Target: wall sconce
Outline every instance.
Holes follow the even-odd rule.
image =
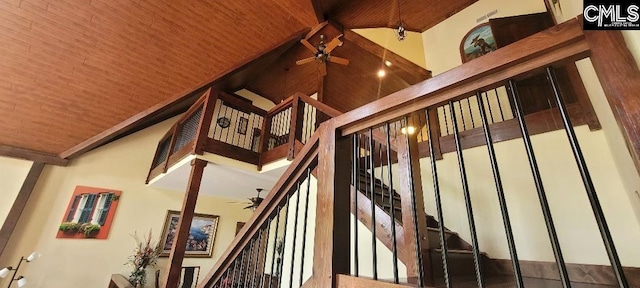
[[[35,260],[41,256],[41,255],[35,252],[34,252],[25,258],[23,255],[20,260],[15,269],[11,266],[6,267],[2,269],[0,269],[0,278],[4,278],[8,275],[10,271],[14,271],[10,282],[9,283],[8,288],[10,288],[13,282],[17,280],[18,287],[22,287],[26,285],[27,283],[27,279],[22,276],[18,276],[16,279],[16,275],[23,261],[26,262],[31,262]]]
[[[412,126],[407,126],[409,127],[402,127],[401,129],[401,133],[406,135],[407,134],[412,135],[414,132],[415,134],[416,128]]]

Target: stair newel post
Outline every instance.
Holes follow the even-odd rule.
[[[169,258],[169,265],[167,269],[167,278],[165,282],[164,288],[177,288],[180,282],[182,265],[189,235],[189,231],[193,217],[201,183],[202,176],[207,162],[200,159],[194,159],[191,163],[191,171],[190,178],[185,195],[172,247]]]
[[[302,137],[302,133],[304,114],[304,104],[298,94],[293,96],[293,97],[290,121],[290,127],[288,143],[289,146],[287,158],[288,160],[292,160],[295,156],[296,140],[301,141]]]
[[[318,173],[318,182],[316,221],[314,244],[313,279],[314,283],[313,287],[336,287],[336,275],[341,274],[350,274],[350,259],[351,252],[350,221],[346,220],[350,218],[351,213],[350,209],[351,137],[343,137],[335,128],[334,120],[330,120],[318,130],[319,136]]]
[[[205,93],[206,97],[203,103],[202,109],[203,113],[198,125],[198,129],[196,135],[194,151],[197,154],[201,155],[204,153],[205,147],[207,143],[209,131],[212,123],[214,111],[215,109],[219,94],[219,89],[210,89]]]
[[[405,240],[406,259],[412,259],[406,262],[407,275],[409,283],[424,286],[434,286],[433,273],[431,267],[431,259],[427,234],[426,214],[424,204],[424,194],[423,194],[419,156],[417,133],[412,134],[408,133],[397,136],[398,160],[400,187],[399,192],[401,200],[402,210],[402,221],[404,228],[404,239],[413,239],[414,241]],[[403,122],[403,125],[409,125],[406,117]]]

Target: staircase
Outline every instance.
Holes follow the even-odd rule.
[[[449,230],[445,226],[445,235],[449,265],[449,272],[453,283],[463,283],[474,281],[475,277],[474,263],[471,245],[461,238],[457,232]],[[363,169],[360,169],[358,176],[360,186],[359,192],[371,200],[370,185],[373,178],[374,186],[375,204],[387,214],[376,214],[376,219],[385,218],[390,218],[392,214],[390,201],[391,197],[389,187],[380,180]],[[431,215],[427,215],[427,228],[429,248],[431,263],[430,267],[436,281],[436,286],[444,286],[444,280],[442,254],[439,232],[439,223],[437,219]],[[393,193],[395,224],[402,227],[402,208],[400,196],[394,189]],[[484,276],[496,276],[495,269],[491,259],[484,253],[482,253],[481,263]],[[391,243],[385,243],[390,249]],[[402,255],[400,259],[402,262]]]

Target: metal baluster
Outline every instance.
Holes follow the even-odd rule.
[[[459,108],[461,115],[462,125],[463,129],[461,130],[465,131],[466,130],[466,126],[465,122],[464,115],[462,107],[462,103],[461,102],[462,100],[455,102],[458,103]]]
[[[493,109],[491,108],[491,104],[489,100],[489,96],[488,92],[489,91],[485,92],[484,93],[487,103],[488,108],[491,121],[492,124],[496,122],[495,121],[493,115]],[[479,101],[481,100],[480,98]]]
[[[297,242],[296,243],[297,237],[298,217],[299,213],[299,209],[301,193],[301,181],[298,181],[297,190],[296,204],[296,208],[294,218],[295,220],[293,229],[292,250],[292,255],[290,271],[289,288],[293,287],[293,275],[295,263],[295,258],[296,258],[295,254],[296,250]]]
[[[301,257],[300,273],[299,286],[303,285],[304,266],[305,264],[304,260],[306,249],[306,241],[308,217],[309,207],[310,189],[311,175],[311,168],[307,168],[307,192],[305,202],[305,206],[304,210],[305,212],[304,216],[303,229]]]
[[[234,285],[236,278],[236,277],[238,273],[238,259],[237,257],[234,261],[234,266],[231,281],[231,287],[234,287],[233,283]]]
[[[250,272],[251,266],[251,262],[252,256],[254,253],[254,247],[255,239],[253,238],[252,237],[251,241],[248,258],[247,262],[246,273],[244,279],[244,283],[243,287],[251,287],[247,285],[249,281],[249,278],[251,274]]]
[[[386,149],[387,157],[388,173],[389,185],[388,185],[391,214],[391,228],[390,226],[392,237],[392,255],[393,267],[394,283],[399,284],[398,265],[397,237],[395,226],[395,200],[393,186],[393,177],[391,157],[391,144],[390,135],[391,131],[389,122],[386,122]],[[380,189],[383,191],[385,189]]]
[[[228,127],[224,129],[226,129],[225,139],[229,138],[228,137],[229,132],[230,128]],[[224,117],[227,118],[227,112],[229,108],[228,106],[225,106]],[[222,140],[222,130],[221,132],[221,142]],[[227,140],[223,141],[223,142],[227,142],[225,141]]]
[[[456,119],[455,117],[452,118],[455,143],[459,166],[466,207],[472,241],[472,250],[474,258],[477,282],[479,287],[483,288],[485,287],[481,269],[480,257],[481,257],[478,245],[477,235],[471,202],[471,198],[467,181],[466,171],[460,140],[459,132],[456,125]],[[453,102],[449,102],[450,106]],[[451,108],[453,110],[452,105]]]
[[[567,288],[571,287],[569,276],[562,253],[552,216],[539,170],[532,144],[529,137],[529,133],[526,125],[525,118],[519,98],[515,81],[510,79],[509,84],[509,88],[514,105],[516,114],[520,127],[528,158],[538,195],[550,240],[551,244],[559,271],[561,281],[564,287]]]
[[[433,141],[436,141],[431,134],[432,129],[428,110],[425,110],[426,118],[428,129],[427,133],[428,137],[430,158],[435,198],[436,210],[439,223],[439,232],[440,240],[441,254],[445,284],[447,288],[451,288],[448,260],[447,256],[448,250],[446,239],[442,205],[436,163]],[[439,137],[439,134],[434,136]]]
[[[238,285],[235,285],[236,283],[235,279],[234,282],[234,287],[239,287],[243,284],[242,279],[243,278],[245,274],[244,271],[245,265],[246,247],[242,250],[242,255],[240,263],[240,269],[238,272],[238,276],[237,281],[238,279]]]
[[[253,253],[255,254],[253,268],[251,283],[251,287],[256,287],[255,283],[257,276],[257,270],[258,272],[257,265],[258,267],[260,253],[262,242],[263,233],[264,229],[260,229],[257,241],[256,246]]]
[[[359,260],[358,237],[358,219],[357,214],[358,208],[358,201],[357,201],[360,189],[360,155],[361,149],[360,144],[360,136],[357,132],[353,134],[354,136],[354,158],[353,162],[354,186],[354,190],[352,199],[354,207],[354,212],[356,216],[353,217],[354,241],[354,276],[359,277]]]
[[[384,172],[384,166],[382,161],[383,157],[383,145],[382,143],[378,143],[379,149],[380,169],[380,179],[379,177],[381,184],[380,183],[381,202],[379,203],[384,203],[385,199],[385,195],[383,187],[384,183],[385,184],[383,180],[385,179],[383,178]]]
[[[556,100],[570,144],[588,196],[599,229],[616,278],[620,287],[629,287],[616,250],[614,242],[611,235],[594,186],[580,147],[563,99],[560,92],[554,70],[549,66],[546,71],[554,93]]]
[[[378,280],[377,265],[377,244],[376,227],[375,198],[374,173],[374,167],[373,156],[374,152],[373,135],[373,129],[369,127],[369,140],[368,138],[369,146],[368,161],[370,170],[369,175],[370,181],[369,185],[370,193],[371,225],[370,229],[372,233],[372,252],[373,278],[374,280]]]
[[[262,262],[262,275],[259,280],[258,285],[260,287],[264,287],[264,280],[266,276],[266,265],[268,248],[271,226],[271,222],[274,218],[269,218],[267,221],[266,229],[267,233],[264,241],[264,256]]]
[[[283,237],[282,246],[282,258],[279,264],[278,271],[279,271],[278,276],[278,286],[281,286],[282,275],[284,260],[286,249],[287,236],[288,226],[289,211],[291,194],[287,194],[286,205],[286,209],[284,225]]]
[[[504,121],[505,120],[504,115],[502,108],[501,103],[498,92],[497,88],[494,88],[494,92],[496,96],[496,98],[502,121]]]
[[[219,126],[217,124],[217,119],[221,118],[220,117],[220,113],[224,104],[225,103],[221,100],[219,100],[220,102],[220,106],[218,106],[218,112],[217,116],[214,121],[215,121],[213,124],[214,127],[213,134],[212,138],[219,140],[221,137],[222,132],[221,134],[220,132],[220,137],[217,139],[216,138],[216,132]]]
[[[283,208],[279,207],[279,205],[278,204],[278,209],[276,217],[276,223],[274,241],[271,260],[271,271],[269,279],[269,288],[271,288],[273,283],[274,271],[277,246],[279,230],[280,216],[280,214]]]
[[[506,234],[508,246],[510,253],[516,281],[517,287],[524,287],[521,270],[518,259],[516,247],[509,216],[507,204],[502,183],[496,156],[492,140],[492,138],[484,107],[481,99],[479,102],[479,109],[483,126],[484,132],[490,160],[500,207]],[[477,92],[478,96],[482,92]]]
[[[472,129],[475,128],[475,125],[472,111],[470,101],[471,97],[470,97],[468,98],[467,99],[468,106],[470,113],[471,123],[472,127],[471,127]],[[477,99],[477,96],[476,97]]]
[[[447,116],[447,110],[443,107],[442,107],[444,119],[446,134],[446,135],[450,135],[449,132],[448,122],[447,118],[446,114]]]

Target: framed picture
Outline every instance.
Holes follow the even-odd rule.
[[[243,117],[240,117],[239,119],[237,131],[239,134],[246,135],[248,127],[248,119]]]
[[[218,223],[219,216],[213,215],[195,213],[189,230],[189,237],[185,253],[185,257],[211,257]],[[163,257],[168,257],[170,253],[177,228],[180,214],[180,211],[168,210],[161,237],[161,246],[163,250],[160,256]]]
[[[107,239],[109,234],[110,227],[115,216],[115,212],[122,192],[110,189],[80,186],[76,186],[67,206],[57,233],[56,238],[65,238],[82,239],[86,238],[103,239]]]
[[[470,30],[464,37],[460,45],[460,51],[463,64],[464,63],[494,51],[497,47],[495,41],[491,28],[488,23],[483,23]]]

